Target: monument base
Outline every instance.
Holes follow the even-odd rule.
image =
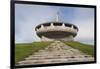
[[[57,40],[66,41],[73,41],[74,40],[73,36],[70,35],[70,36],[63,38],[50,38],[43,36],[42,35],[41,41],[53,41]]]

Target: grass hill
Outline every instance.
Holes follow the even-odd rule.
[[[23,43],[15,44],[15,63],[17,63],[17,62],[22,60],[26,57],[34,53],[34,52],[38,52],[37,51],[44,48],[50,44],[52,42],[34,42],[32,43]]]
[[[53,42],[34,42],[32,43],[27,43],[15,44],[15,63],[17,63],[19,61],[24,60],[24,58],[34,53],[35,52],[36,52],[41,49],[45,48],[47,46],[51,43]],[[74,48],[78,49],[83,52],[90,55],[94,56],[94,46],[92,45],[84,44],[79,42],[73,41],[69,41],[67,42],[63,42],[66,44]]]
[[[70,46],[83,52],[89,55],[95,56],[94,55],[94,46],[93,45],[85,44],[75,41],[70,41],[66,42],[63,42],[66,44]]]

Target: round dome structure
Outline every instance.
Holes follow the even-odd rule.
[[[40,24],[37,26],[36,26],[35,30],[37,35],[41,38],[42,41],[49,41],[58,40],[71,41],[75,39],[73,38],[77,35],[78,29],[78,27],[73,24],[61,22],[55,21],[53,22],[47,22]]]

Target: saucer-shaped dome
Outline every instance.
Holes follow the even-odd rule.
[[[38,24],[40,25],[36,26],[35,31],[36,29],[36,34],[41,38],[43,36],[47,37],[48,38],[54,39],[57,38],[55,39],[65,38],[69,36],[71,36],[75,37],[76,36],[78,31],[78,27],[74,25],[69,23],[57,22],[45,22],[47,23]]]

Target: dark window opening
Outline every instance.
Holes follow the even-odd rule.
[[[65,24],[66,27],[71,27],[73,25],[68,24]]]
[[[74,29],[76,29],[78,28],[74,26]]]
[[[42,25],[45,26],[43,27],[50,26],[50,23],[47,23]]]
[[[53,23],[54,26],[62,26],[62,23]]]
[[[38,29],[42,26],[37,26],[37,30]]]
[[[79,29],[75,26],[74,25],[74,29],[78,29],[77,30]]]

